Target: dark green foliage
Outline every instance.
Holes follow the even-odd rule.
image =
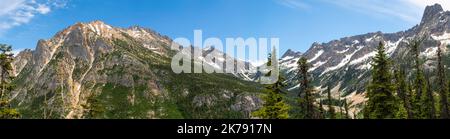
[[[441,48],[439,46],[438,49],[438,57],[437,76],[438,76],[437,81],[439,90],[440,102],[440,118],[445,119],[449,119],[450,114],[449,110],[448,97],[449,90],[448,92],[448,85],[446,79],[446,70],[443,63],[442,52]]]
[[[436,114],[435,102],[433,93],[429,80],[427,80],[427,86],[426,91],[422,97],[422,102],[423,108],[422,106],[423,114],[423,118],[428,119],[434,119],[436,118],[435,114]]]
[[[347,100],[345,100],[344,103],[344,107],[345,113],[344,118],[346,119],[350,119],[349,112],[349,108]]]
[[[12,49],[12,46],[4,44],[0,44],[0,119],[15,119],[20,117],[20,115],[17,111],[16,109],[11,108],[10,102],[9,101],[10,97],[10,93],[14,87],[15,86],[11,83],[14,77],[13,77],[12,73],[13,67],[12,69],[13,54],[11,53]]]
[[[265,86],[265,90],[263,91],[267,94],[263,97],[264,103],[263,107],[259,110],[253,113],[254,116],[265,119],[288,119],[289,117],[289,105],[287,105],[283,99],[283,94],[285,94],[284,88],[286,87],[285,81],[286,80],[282,77],[280,75],[278,80],[275,84],[267,85]],[[270,54],[268,59],[269,61],[267,65],[271,67],[271,60],[272,58]],[[265,76],[270,76],[270,75],[272,71]]]
[[[305,110],[305,114],[304,118],[307,119],[317,119],[318,115],[314,108],[314,99],[312,95],[313,91],[312,87],[310,83],[310,76],[308,72],[308,71],[310,67],[309,63],[307,62],[307,58],[303,57],[298,61],[298,79],[300,90],[299,94],[298,94],[300,98],[299,103],[300,101],[300,106]]]
[[[423,40],[421,39],[417,39],[419,40],[412,40],[410,43],[411,51],[413,55],[414,64],[415,76],[414,83],[413,87],[415,92],[414,94],[415,96],[413,100],[413,104],[414,112],[416,112],[415,116],[417,116],[414,118],[422,118],[426,117],[426,113],[428,113],[424,109],[422,104],[427,102],[428,100],[426,96],[428,95],[424,95],[424,92],[426,92],[426,87],[424,74],[423,69],[422,67],[423,63],[419,56],[420,56],[420,44],[421,46]]]
[[[333,106],[330,87],[327,87],[327,94],[328,100],[328,104],[329,112],[328,110],[329,116],[329,118],[332,119],[336,119],[336,117],[335,110]]]
[[[265,93],[268,94],[263,97],[264,103],[263,108],[255,112],[254,111],[254,116],[259,117],[265,119],[288,119],[289,117],[289,113],[288,115],[289,110],[289,106],[283,101],[283,97],[281,89],[283,83],[282,80],[281,80],[276,83],[275,84],[266,86],[266,88]]]
[[[372,70],[372,79],[368,87],[367,94],[368,100],[363,110],[365,119],[390,119],[395,118],[395,114],[397,109],[397,105],[395,101],[394,92],[394,85],[392,82],[392,76],[390,70],[391,69],[390,65],[390,61],[385,51],[384,44],[380,42],[377,51],[377,55],[374,57],[372,65],[373,69]]]
[[[403,109],[406,111],[408,120],[409,119],[413,119],[414,117],[412,109],[411,98],[411,97],[410,93],[408,89],[409,87],[405,79],[405,70],[399,66],[394,72],[395,72],[395,77],[397,94],[401,102]]]
[[[319,114],[318,118],[321,119],[325,119],[325,111],[323,107],[323,103],[321,99],[319,102]]]
[[[98,99],[97,98],[98,96],[93,95],[87,98],[87,104],[83,106],[86,111],[84,115],[85,115],[85,118],[90,119],[94,119],[101,118],[103,117],[106,110],[103,104],[105,102],[102,102]]]
[[[260,92],[261,89],[259,84],[251,82],[239,81],[237,78],[223,74],[187,74],[183,73],[175,76],[170,76],[167,78],[167,82],[163,82],[165,85],[168,92],[171,92],[170,95],[177,108],[175,109],[181,113],[183,118],[192,119],[233,119],[250,118],[250,114],[244,114],[237,111],[230,110],[230,106],[235,103],[240,95],[250,94],[253,92]],[[193,100],[197,97],[202,96],[219,97],[224,94],[219,94],[225,90],[231,91],[234,95],[229,99],[221,99],[216,101],[215,105],[211,106],[204,105],[200,107],[194,105]],[[179,94],[185,94],[185,92],[189,92],[184,96]]]

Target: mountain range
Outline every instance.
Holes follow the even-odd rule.
[[[171,49],[172,40],[151,30],[136,26],[128,28],[116,28],[99,21],[87,23],[78,23],[69,27],[58,33],[51,39],[39,41],[35,50],[26,50],[18,53],[13,64],[17,77],[14,82],[17,87],[13,94],[13,104],[16,105],[25,118],[122,118],[133,119],[162,118],[249,118],[251,112],[258,109],[262,103],[259,97],[260,87],[257,83],[241,80],[240,75],[212,74],[174,74],[170,68],[171,59],[177,52]],[[194,59],[194,63],[202,63],[201,56]],[[208,51],[213,48],[206,48],[202,51]]]
[[[171,58],[178,52],[170,48],[173,40],[152,30],[137,26],[126,28],[118,28],[108,25],[101,21],[95,21],[88,23],[77,23],[59,32],[49,40],[40,40],[34,50],[25,50],[16,55],[14,62],[14,72],[17,77],[14,81],[16,88],[13,92],[12,102],[26,118],[66,118],[70,119],[85,118],[109,118],[116,119],[129,118],[134,119],[167,118],[252,118],[250,113],[262,107],[261,95],[263,86],[253,81],[258,77],[258,73],[246,72],[257,67],[248,62],[236,59],[220,51],[213,51],[214,47],[202,48],[192,47],[205,53],[220,56],[235,63],[242,63],[246,66],[239,69],[244,74],[174,74],[170,68]],[[314,43],[309,50],[304,53],[289,50],[281,57],[280,61],[282,72],[287,78],[289,97],[294,96],[298,91],[298,83],[295,78],[298,60],[302,57],[306,57],[311,65],[310,70],[318,99],[325,97],[324,90],[328,87],[332,88],[333,97],[337,99],[345,99],[350,102],[353,113],[357,113],[365,101],[365,95],[366,86],[370,78],[371,58],[375,56],[376,46],[381,42],[385,43],[388,55],[396,64],[409,57],[408,40],[422,36],[426,36],[421,50],[427,71],[432,71],[436,65],[436,55],[437,47],[442,47],[447,54],[449,48],[444,45],[450,43],[450,11],[444,11],[440,5],[427,6],[421,23],[408,30],[394,33],[387,33],[377,32],[343,38],[325,43]],[[216,65],[203,60],[205,55],[193,58],[194,66],[204,63],[216,68],[226,68],[222,65]],[[447,57],[447,68],[450,61]],[[402,63],[408,65],[408,61]]]
[[[306,57],[311,65],[310,72],[312,73],[314,85],[316,86],[316,93],[325,98],[326,95],[325,90],[330,86],[333,97],[337,99],[347,99],[351,105],[352,111],[359,111],[362,106],[362,103],[366,101],[365,96],[366,87],[371,77],[371,63],[372,59],[376,54],[376,49],[380,42],[385,44],[387,55],[394,61],[394,65],[403,64],[409,66],[407,69],[412,69],[411,61],[405,59],[412,58],[408,44],[411,39],[426,37],[423,43],[420,47],[421,57],[424,61],[425,69],[429,72],[436,68],[437,47],[441,47],[448,56],[449,47],[446,46],[450,43],[450,11],[444,11],[441,5],[436,4],[426,7],[421,23],[407,30],[394,33],[387,33],[377,32],[347,37],[325,43],[314,43],[309,50],[304,53],[296,52],[292,50],[288,50],[283,56],[280,61],[282,68],[289,80],[290,85],[289,90],[294,93],[298,91],[298,85],[294,78],[297,67],[297,61],[302,57]],[[450,62],[447,57],[445,64],[448,68]]]

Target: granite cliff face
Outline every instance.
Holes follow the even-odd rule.
[[[59,32],[51,39],[39,41],[35,50],[26,50],[18,54],[14,62],[17,78],[15,82],[17,88],[14,92],[13,101],[26,118],[242,118],[249,117],[250,112],[260,107],[261,102],[257,96],[259,90],[259,85],[241,80],[231,75],[214,74],[210,75],[200,74],[174,74],[170,67],[171,58],[177,52],[170,49],[172,40],[151,30],[136,26],[128,28],[116,28],[99,21],[88,23],[78,23]]]

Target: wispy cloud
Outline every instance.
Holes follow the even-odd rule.
[[[405,21],[409,23],[419,23],[424,10],[427,5],[432,5],[436,3],[440,3],[445,10],[450,10],[450,0],[317,0],[326,4],[331,4],[350,10],[370,16],[386,18],[389,18],[397,20],[401,20]],[[299,9],[304,10],[312,8],[317,8],[304,0],[274,0],[279,4],[286,7],[295,9]]]
[[[66,6],[68,0],[0,0],[0,34],[1,34],[10,29],[14,27],[20,26],[28,23],[37,15],[44,15],[50,13],[53,9],[62,8]]]
[[[382,17],[386,17],[398,19],[411,23],[416,23],[420,22],[421,16],[425,7],[428,5],[431,5],[437,3],[441,4],[445,9],[449,10],[450,6],[450,0],[357,0],[359,1],[351,0],[320,0],[323,2],[329,3],[358,12],[372,16]]]
[[[303,1],[304,0],[275,0],[277,3],[283,6],[284,6],[294,9],[298,9],[305,10],[311,8],[311,6]]]

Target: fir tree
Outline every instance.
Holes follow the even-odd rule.
[[[332,100],[330,87],[327,87],[328,104],[329,112],[328,110],[329,116],[329,118],[332,119],[336,119],[336,117],[335,110],[333,106],[333,102]]]
[[[440,118],[443,119],[449,119],[449,115],[450,115],[449,111],[448,96],[448,85],[446,79],[446,75],[445,71],[446,69],[443,64],[442,53],[442,51],[440,47],[438,47],[437,55],[438,57],[437,76],[438,81],[437,82],[439,87],[440,103],[439,102],[440,108]]]
[[[349,108],[347,100],[345,98],[344,102],[344,106],[345,114],[344,118],[346,119],[350,119],[349,114]]]
[[[289,105],[288,105],[284,102],[283,97],[284,90],[282,89],[286,87],[284,83],[284,78],[280,76],[279,75],[279,79],[275,84],[267,85],[265,86],[265,90],[263,91],[267,94],[263,97],[264,102],[263,107],[259,110],[253,113],[254,116],[265,119],[288,119],[289,117]],[[271,60],[272,62],[272,55],[269,55],[267,66],[271,66],[272,65]],[[266,76],[270,76],[273,72],[269,71]],[[275,49],[273,53],[274,55],[275,53]],[[276,58],[276,56],[273,57]]]
[[[323,107],[323,101],[321,100],[319,100],[319,114],[318,118],[321,119],[325,119],[325,111]]]
[[[427,102],[426,107],[428,109],[428,113],[426,118],[431,119],[436,119],[436,112],[435,101],[432,88],[431,83],[429,80],[429,78],[426,79],[428,79],[427,82],[427,90],[426,92],[428,101],[425,102]]]
[[[13,71],[12,64],[11,64],[13,60],[12,48],[10,45],[0,44],[0,119],[15,119],[20,117],[20,115],[17,111],[16,109],[11,108],[10,101],[9,103],[10,92],[12,91],[13,87],[11,83],[14,77],[12,75],[12,69]]]
[[[339,114],[339,118],[337,119],[343,119],[344,117],[343,116],[343,112],[342,108],[343,104],[342,106],[341,95],[341,93],[339,92],[338,100]]]
[[[409,88],[405,79],[405,72],[403,68],[399,67],[397,67],[396,71],[395,69],[396,84],[397,90],[397,94],[401,101],[403,109],[406,111],[408,120],[409,119],[413,119],[414,118],[411,103],[411,97],[408,88]]]
[[[104,107],[102,102],[99,100],[95,98],[99,97],[95,95],[91,95],[87,100],[87,104],[86,105],[82,105],[84,109],[86,109],[85,115],[87,119],[91,119],[102,118],[103,113],[106,111]]]
[[[415,96],[413,102],[413,103],[415,110],[413,111],[417,112],[417,114],[413,114],[418,118],[425,118],[427,114],[426,115],[427,111],[426,109],[425,111],[422,104],[427,103],[428,100],[426,96],[423,92],[427,92],[426,91],[425,79],[422,67],[422,63],[420,57],[420,46],[422,42],[422,38],[418,40],[414,40],[410,43],[414,61],[415,77],[414,84]]]
[[[314,101],[312,94],[313,90],[310,85],[309,75],[308,71],[310,66],[308,65],[307,58],[303,57],[297,62],[299,68],[298,75],[299,73],[298,77],[300,85],[299,84],[300,88],[299,97],[301,98],[300,101],[300,105],[304,108],[305,112],[306,110],[304,119],[314,119],[318,118],[316,113],[315,113],[313,101]],[[303,98],[302,96],[303,93]]]
[[[395,118],[395,114],[397,109],[395,101],[394,92],[394,86],[392,82],[392,76],[390,70],[390,61],[385,51],[384,45],[381,41],[378,47],[377,53],[373,60],[372,67],[373,67],[372,72],[372,78],[370,83],[368,87],[367,94],[368,100],[366,105],[363,110],[364,118],[369,119],[390,119]]]

